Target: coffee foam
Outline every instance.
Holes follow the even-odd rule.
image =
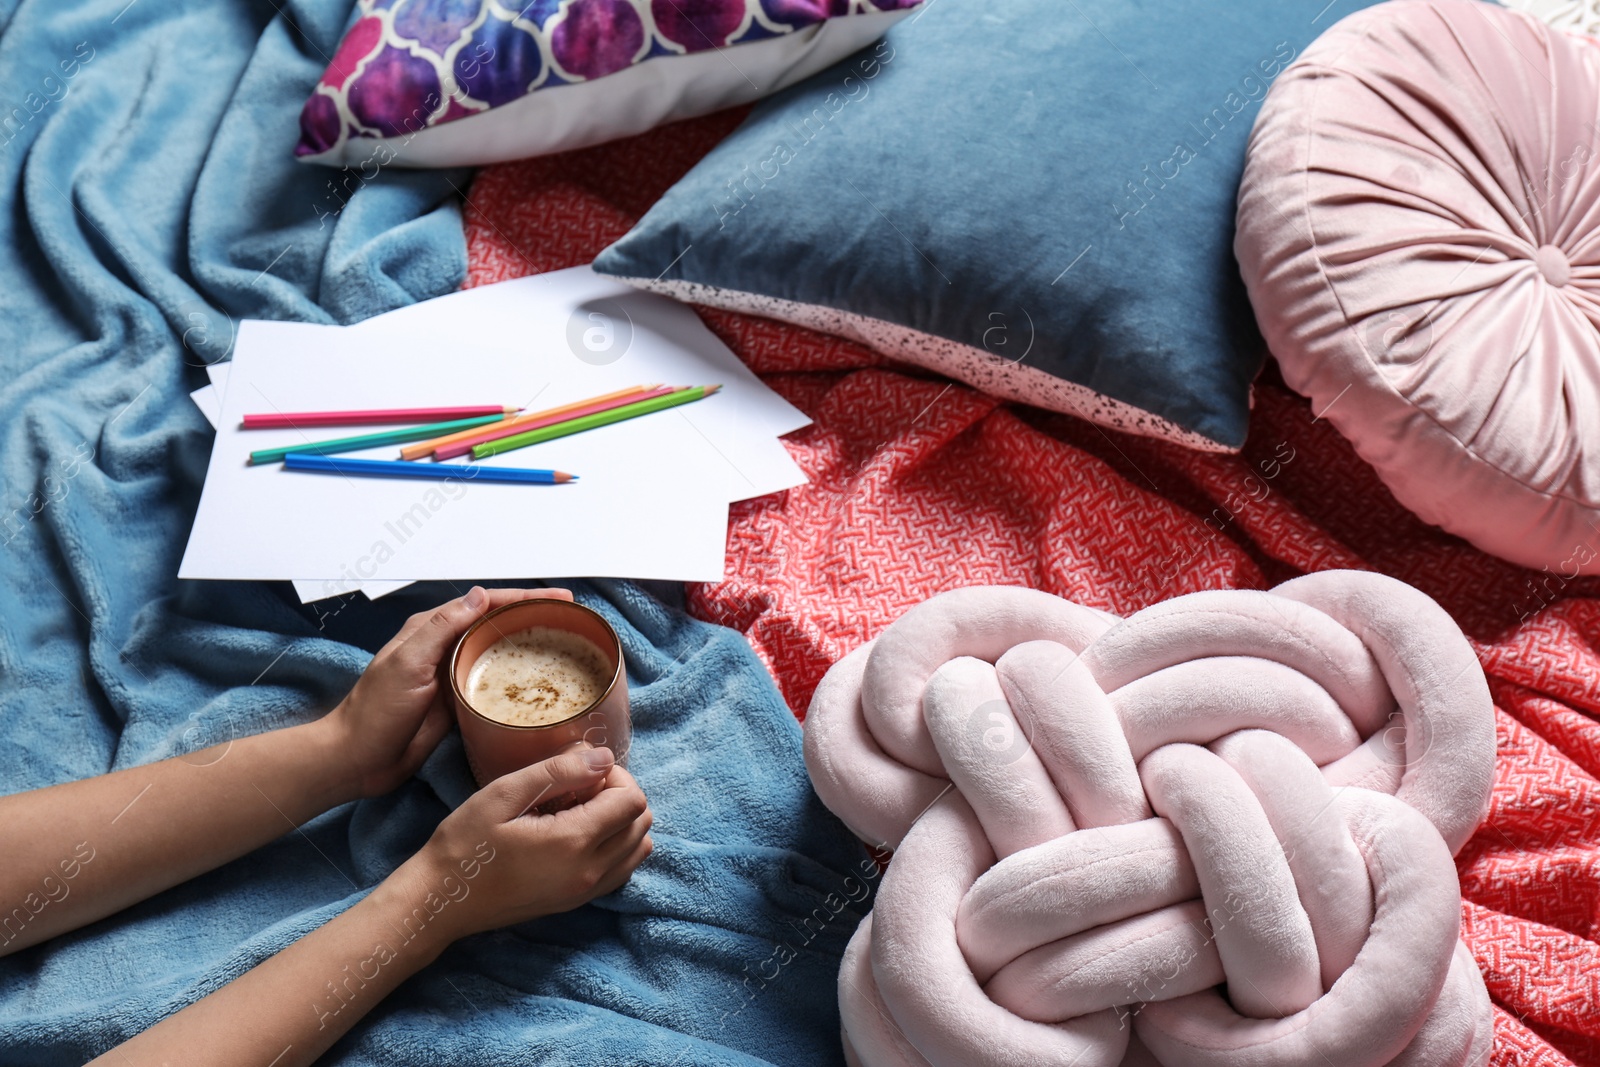
[[[568,631],[549,627],[534,627],[503,636],[480,655],[468,674],[465,690],[469,704],[480,714],[501,723],[519,726],[543,726],[569,718],[593,704],[604,694],[614,672],[606,656],[592,641]]]

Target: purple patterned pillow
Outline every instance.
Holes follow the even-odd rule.
[[[432,166],[478,164],[567,150],[637,133],[662,123],[744,103],[797,82],[871,42],[925,0],[533,0],[520,8],[489,0],[359,0],[359,15],[300,114],[301,136],[294,153],[305,160],[340,165],[369,163]]]

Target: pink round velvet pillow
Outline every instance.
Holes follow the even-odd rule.
[[[1286,379],[1346,436],[1408,509],[1487,551],[1521,564],[1574,574],[1600,572],[1600,187],[1600,46],[1480,0],[1396,0],[1358,12],[1334,25],[1284,73],[1267,98],[1254,130],[1240,193],[1235,248],[1258,320]]]

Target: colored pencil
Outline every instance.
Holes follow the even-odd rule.
[[[719,390],[720,384],[683,389],[655,398],[489,442],[474,447],[472,454],[476,460],[568,435],[582,432],[698,400]]]
[[[681,387],[658,386],[644,392],[578,406],[568,411],[545,414],[539,417],[492,425],[484,429],[472,431],[470,435],[458,441],[435,450],[434,459],[442,461],[466,454],[478,445],[516,434],[527,432],[667,395],[679,391]]]
[[[658,384],[633,386],[610,393],[545,410],[521,415],[509,415],[494,428],[508,427],[548,416],[567,414],[580,407],[601,402],[633,396],[637,394],[658,389]],[[477,435],[481,430],[474,428],[423,441],[403,448],[400,454],[402,459],[415,460],[432,454],[439,448],[446,447],[466,438]]]
[[[543,484],[559,484],[577,480],[575,476],[565,472],[476,465],[454,465],[422,464],[404,461],[337,458],[307,453],[290,453],[284,457],[284,469],[291,470],[366,476],[412,478],[451,478],[480,481]]]
[[[299,452],[323,455],[405,443],[438,434],[441,430],[454,431],[473,429],[502,420],[503,415],[496,414],[448,422],[316,442],[308,442],[255,451],[250,454],[250,464],[257,465],[281,461],[287,454]]]
[[[392,423],[415,423],[440,422],[491,415],[497,418],[516,412],[516,408],[497,405],[464,406],[346,411],[247,414],[243,416],[242,429],[273,429]]]

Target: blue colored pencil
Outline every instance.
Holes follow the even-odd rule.
[[[402,461],[357,459],[317,455],[312,453],[290,452],[283,457],[283,467],[288,470],[385,477],[474,480],[478,481],[541,484],[559,484],[577,480],[576,476],[562,471],[511,468],[470,464],[463,465],[429,464]]]

